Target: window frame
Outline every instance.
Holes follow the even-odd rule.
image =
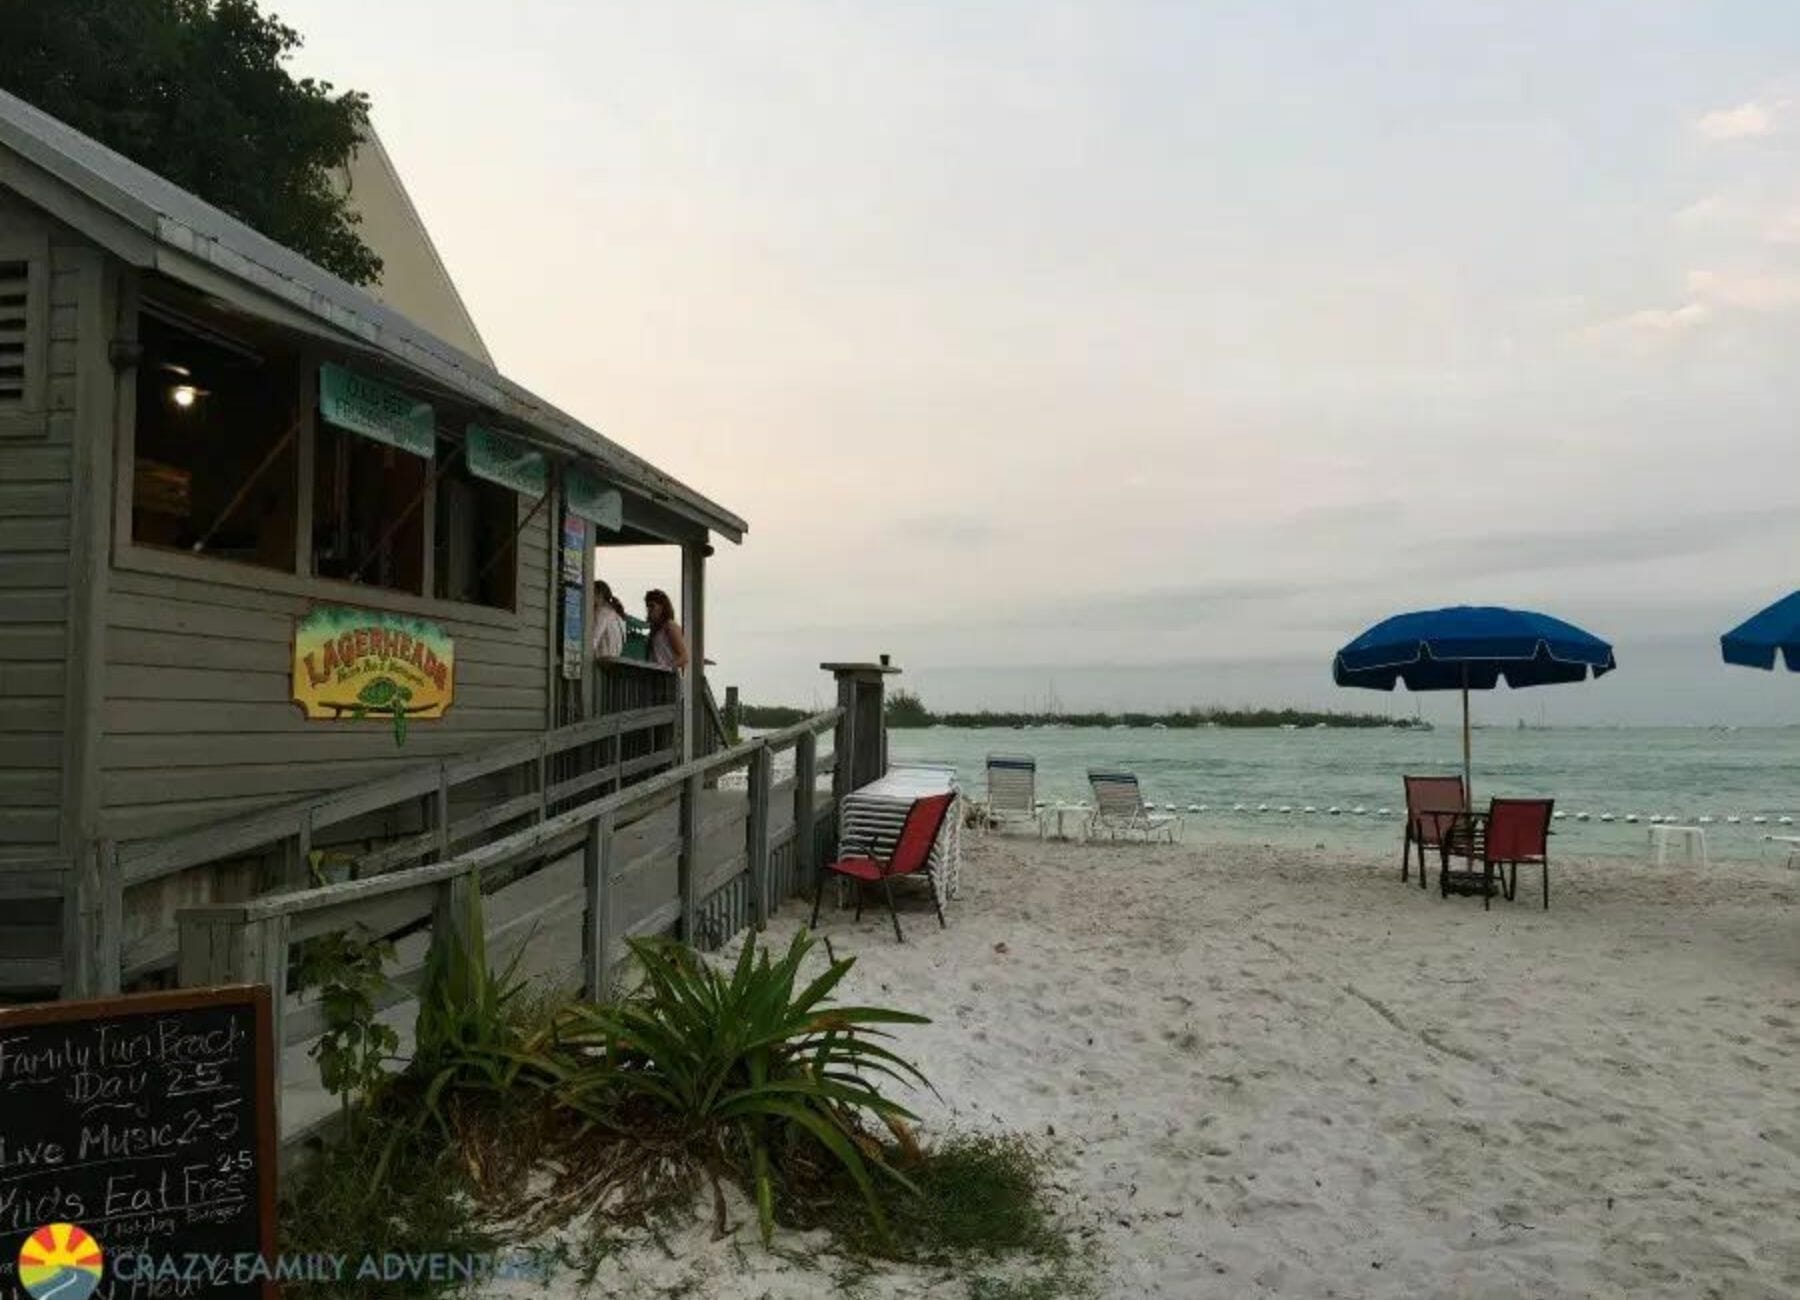
[[[116,426],[111,563],[119,570],[259,591],[517,631],[524,628],[523,539],[513,547],[515,600],[512,609],[435,597],[435,482],[418,512],[426,531],[422,594],[321,577],[312,574],[313,490],[319,416],[317,376],[320,362],[340,358],[303,344],[298,349],[294,381],[302,402],[302,416],[296,438],[295,564],[291,570],[268,568],[217,556],[191,554],[138,543],[133,540],[133,501],[138,419],[136,407],[137,366],[120,372]],[[119,331],[120,340],[136,344],[144,296],[135,290],[121,293]],[[167,301],[168,309],[195,318],[227,339],[233,337],[229,325],[178,300]],[[416,391],[416,386],[376,371],[381,380]],[[515,510],[523,509],[515,492]]]

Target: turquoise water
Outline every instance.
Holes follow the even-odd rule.
[[[1066,729],[966,730],[943,728],[890,732],[890,759],[954,762],[966,789],[981,791],[987,752],[1022,753],[1037,758],[1040,799],[1087,800],[1087,766],[1118,766],[1138,773],[1148,800],[1182,809],[1204,803],[1208,811],[1187,814],[1187,838],[1327,844],[1398,854],[1401,774],[1454,773],[1462,768],[1459,730]],[[1493,796],[1552,797],[1564,817],[1555,823],[1560,854],[1643,855],[1650,815],[1694,825],[1707,816],[1708,848],[1714,858],[1781,860],[1765,834],[1800,834],[1800,727],[1756,729],[1479,729],[1473,735],[1476,803]]]

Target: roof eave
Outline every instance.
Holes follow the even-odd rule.
[[[737,544],[749,528],[743,519],[501,376],[494,382],[330,298],[167,217],[157,217],[154,234],[157,243],[154,270],[201,290],[217,293],[221,287],[212,275],[194,275],[196,267],[205,268],[278,300],[449,388],[471,401],[549,435],[564,448],[597,462],[610,476]],[[257,311],[255,300],[240,298],[239,305]]]
[[[155,271],[206,293],[228,297],[235,305],[293,329],[294,312],[378,353],[463,397],[554,442],[559,448],[591,460],[611,479],[732,542],[741,542],[748,528],[743,519],[423,329],[415,325],[417,337],[384,326],[377,311],[356,311],[355,298],[368,296],[309,263],[304,264],[339,295],[326,294],[171,217],[25,127],[0,115],[0,182],[131,265]],[[268,241],[244,227],[250,245]],[[295,256],[271,244],[284,261]]]

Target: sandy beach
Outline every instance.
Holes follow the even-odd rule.
[[[1517,903],[1440,896],[1399,883],[1397,865],[1312,849],[1067,844],[971,836],[960,898],[940,932],[921,896],[904,908],[908,943],[895,945],[884,912],[828,912],[820,927],[838,951],[860,956],[846,995],[920,1009],[935,1019],[904,1039],[941,1094],[913,1098],[929,1130],[1007,1129],[1036,1134],[1055,1154],[1068,1224],[1088,1242],[1099,1294],[1110,1296],[1776,1297],[1800,1294],[1800,909],[1800,874],[1749,866],[1717,872],[1574,863],[1554,867],[1551,910],[1539,908],[1536,876],[1522,877]],[[742,1204],[734,1238],[713,1243],[705,1227],[614,1254],[587,1285],[565,1275],[554,1294],[813,1297],[840,1294],[847,1271],[822,1238],[785,1237],[766,1253]],[[933,1270],[894,1269],[861,1283],[864,1295],[965,1295],[966,1281]],[[779,942],[806,918],[792,905],[770,927]]]

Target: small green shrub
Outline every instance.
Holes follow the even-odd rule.
[[[376,997],[386,985],[383,967],[393,954],[393,946],[358,926],[314,937],[300,944],[295,973],[301,989],[317,989],[325,1022],[323,1031],[309,1053],[319,1066],[322,1085],[340,1101],[347,1130],[353,1130],[357,1102],[372,1099],[390,1076],[387,1066],[399,1047],[398,1033],[376,1019]]]
[[[916,1067],[877,1040],[887,1037],[881,1026],[927,1023],[921,1016],[883,1008],[827,1005],[830,995],[854,964],[852,959],[833,961],[824,973],[802,986],[799,973],[815,941],[802,931],[778,961],[757,949],[751,934],[729,976],[677,943],[636,941],[631,945],[645,976],[640,992],[615,1005],[573,1004],[564,1015],[561,1042],[584,1056],[585,1065],[562,1079],[559,1095],[603,1126],[662,1124],[672,1128],[715,1185],[715,1214],[724,1219],[718,1177],[735,1175],[753,1193],[765,1243],[774,1232],[777,1184],[796,1182],[825,1164],[840,1170],[855,1186],[875,1234],[886,1236],[887,1225],[872,1173],[881,1172],[903,1187],[907,1183],[866,1130],[871,1120],[903,1133],[911,1113],[880,1090],[883,1081],[926,1083]]]

